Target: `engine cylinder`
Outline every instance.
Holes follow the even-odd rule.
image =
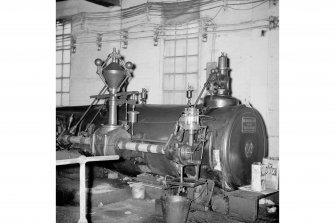
[[[202,124],[207,125],[212,139],[207,142],[205,147],[203,164],[206,166],[202,169],[204,175],[208,175],[208,172],[214,173],[214,177],[203,176],[210,178],[215,178],[219,179],[221,186],[227,188],[234,188],[251,183],[251,164],[254,162],[261,162],[263,157],[267,156],[267,139],[265,125],[259,113],[254,109],[241,105],[227,107],[208,109],[202,119]],[[139,113],[138,122],[134,124],[134,135],[139,137],[143,140],[152,141],[167,141],[176,123],[186,106],[154,105],[139,105],[135,108]],[[143,154],[145,162],[154,174],[178,176],[178,166],[172,161],[168,160],[165,156],[156,154],[145,153]],[[124,110],[121,108],[119,117],[124,117]],[[188,168],[190,176],[193,168]]]
[[[234,189],[251,183],[251,165],[255,162],[261,162],[263,158],[267,156],[268,149],[266,129],[263,121],[258,111],[252,108],[237,104],[239,105],[211,108],[204,108],[200,117],[200,125],[204,125],[208,126],[208,139],[205,145],[200,173],[201,177],[213,180],[224,189]],[[187,106],[183,105],[152,105],[143,104],[135,106],[138,113],[138,119],[134,126],[133,140],[137,142],[150,143],[165,145],[175,128],[176,123],[179,119]],[[167,157],[167,154],[151,153],[147,153],[139,151],[122,150],[119,154],[121,158],[120,161],[113,164],[118,171],[128,174],[136,175],[144,170],[160,175],[178,176],[178,167],[177,163]],[[125,121],[126,113],[125,107],[118,108],[118,125]],[[108,115],[103,115],[95,119],[94,124],[97,127],[104,123],[108,123]],[[91,120],[98,107],[94,107],[83,121],[83,127]],[[195,173],[195,166],[187,166],[185,169],[186,174],[193,177]],[[103,149],[96,146],[95,151],[97,152]],[[70,108],[62,108],[57,110],[58,114],[63,109],[65,110]],[[76,111],[82,109],[84,113],[86,107],[82,107]]]

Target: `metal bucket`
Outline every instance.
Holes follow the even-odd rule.
[[[133,183],[128,185],[132,188],[132,198],[135,199],[142,199],[142,201],[145,197],[145,186],[141,183]]]
[[[191,202],[191,200],[185,197],[177,196],[164,196],[161,198],[163,217],[165,223],[186,223],[188,215]]]

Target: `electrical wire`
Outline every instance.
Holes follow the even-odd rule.
[[[227,5],[243,5],[252,4],[265,1],[269,1],[267,0],[256,0],[258,1],[254,1],[243,3],[229,4]]]
[[[269,1],[270,0],[265,0],[263,1],[259,4],[252,7],[248,8],[241,9],[235,8],[228,6],[228,8],[235,10],[251,10],[255,8],[260,6]]]
[[[98,43],[120,42],[130,40],[148,38],[153,38],[154,33],[158,32],[160,37],[179,37],[197,35],[201,33],[201,28],[206,27],[206,33],[234,32],[260,28],[268,28],[268,25],[258,25],[240,28],[226,29],[221,29],[228,26],[235,27],[242,25],[254,24],[261,21],[268,21],[268,19],[264,19],[232,24],[215,24],[214,20],[225,6],[234,10],[249,10],[258,7],[270,0],[259,0],[255,1],[249,0],[228,0],[225,5],[222,5],[222,0],[209,0],[205,1],[195,0],[197,1],[177,2],[166,1],[162,2],[149,2],[131,7],[109,12],[81,13],[69,17],[65,17],[56,22],[56,27],[61,27],[65,24],[71,22],[72,26],[72,34],[62,34],[56,36],[57,49],[66,49],[71,46],[70,42],[74,36],[76,41],[75,46],[83,44],[97,44],[97,34],[103,35],[103,40]],[[170,18],[178,15],[197,14],[206,11],[211,10],[219,7],[219,9],[213,18],[208,17],[198,18],[189,21],[185,28],[185,23],[175,24],[161,24],[161,21],[155,21],[155,19]],[[260,3],[249,8],[234,8],[230,6],[238,6],[254,4],[255,3]],[[183,34],[170,34],[164,32],[174,32],[187,29],[187,32]],[[127,31],[126,35],[126,39],[122,38],[124,31]],[[189,11],[182,13],[173,13],[176,11]],[[143,26],[143,30],[130,30],[139,28]],[[163,15],[168,13],[168,16]],[[188,27],[194,25],[194,27]],[[70,44],[64,43],[64,41]]]
[[[224,7],[223,5],[218,11],[214,17],[210,19],[213,20],[217,17],[220,12]]]

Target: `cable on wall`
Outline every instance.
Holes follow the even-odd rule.
[[[74,47],[73,36],[76,36],[75,43],[75,47],[84,44],[97,44],[98,49],[101,49],[101,43],[119,42],[126,49],[128,45],[128,40],[133,40],[147,38],[152,38],[154,46],[158,44],[158,39],[171,36],[182,37],[193,35],[198,35],[202,36],[203,41],[207,41],[207,33],[235,32],[263,28],[267,29],[278,27],[278,21],[269,22],[269,18],[255,20],[232,24],[215,24],[214,20],[223,9],[231,8],[233,10],[251,10],[264,4],[270,0],[258,0],[254,1],[248,0],[227,0],[223,2],[222,0],[208,0],[204,1],[198,0],[193,1],[186,1],[178,4],[166,1],[162,2],[152,2],[148,1],[145,3],[127,8],[109,12],[80,13],[70,17],[63,18],[63,21],[72,21],[72,35],[62,36],[62,38],[68,45],[59,46],[57,49]],[[163,9],[168,12],[173,14],[174,7],[178,7],[181,10],[190,10],[185,14],[199,13],[217,8],[219,9],[213,17],[204,16],[199,19],[195,19],[190,22],[197,25],[192,28],[193,32],[187,32],[187,34],[177,34],[171,35],[165,33],[174,30],[184,30],[183,24],[177,24],[171,25],[161,24],[161,20],[165,18],[162,14]],[[247,5],[260,3],[249,8],[234,8]],[[167,4],[173,4],[167,9],[163,7]],[[97,41],[97,35],[101,35],[101,40]],[[235,6],[233,9],[231,6]]]

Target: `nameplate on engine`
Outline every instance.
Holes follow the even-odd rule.
[[[242,133],[255,133],[256,131],[256,118],[254,117],[242,117]]]

